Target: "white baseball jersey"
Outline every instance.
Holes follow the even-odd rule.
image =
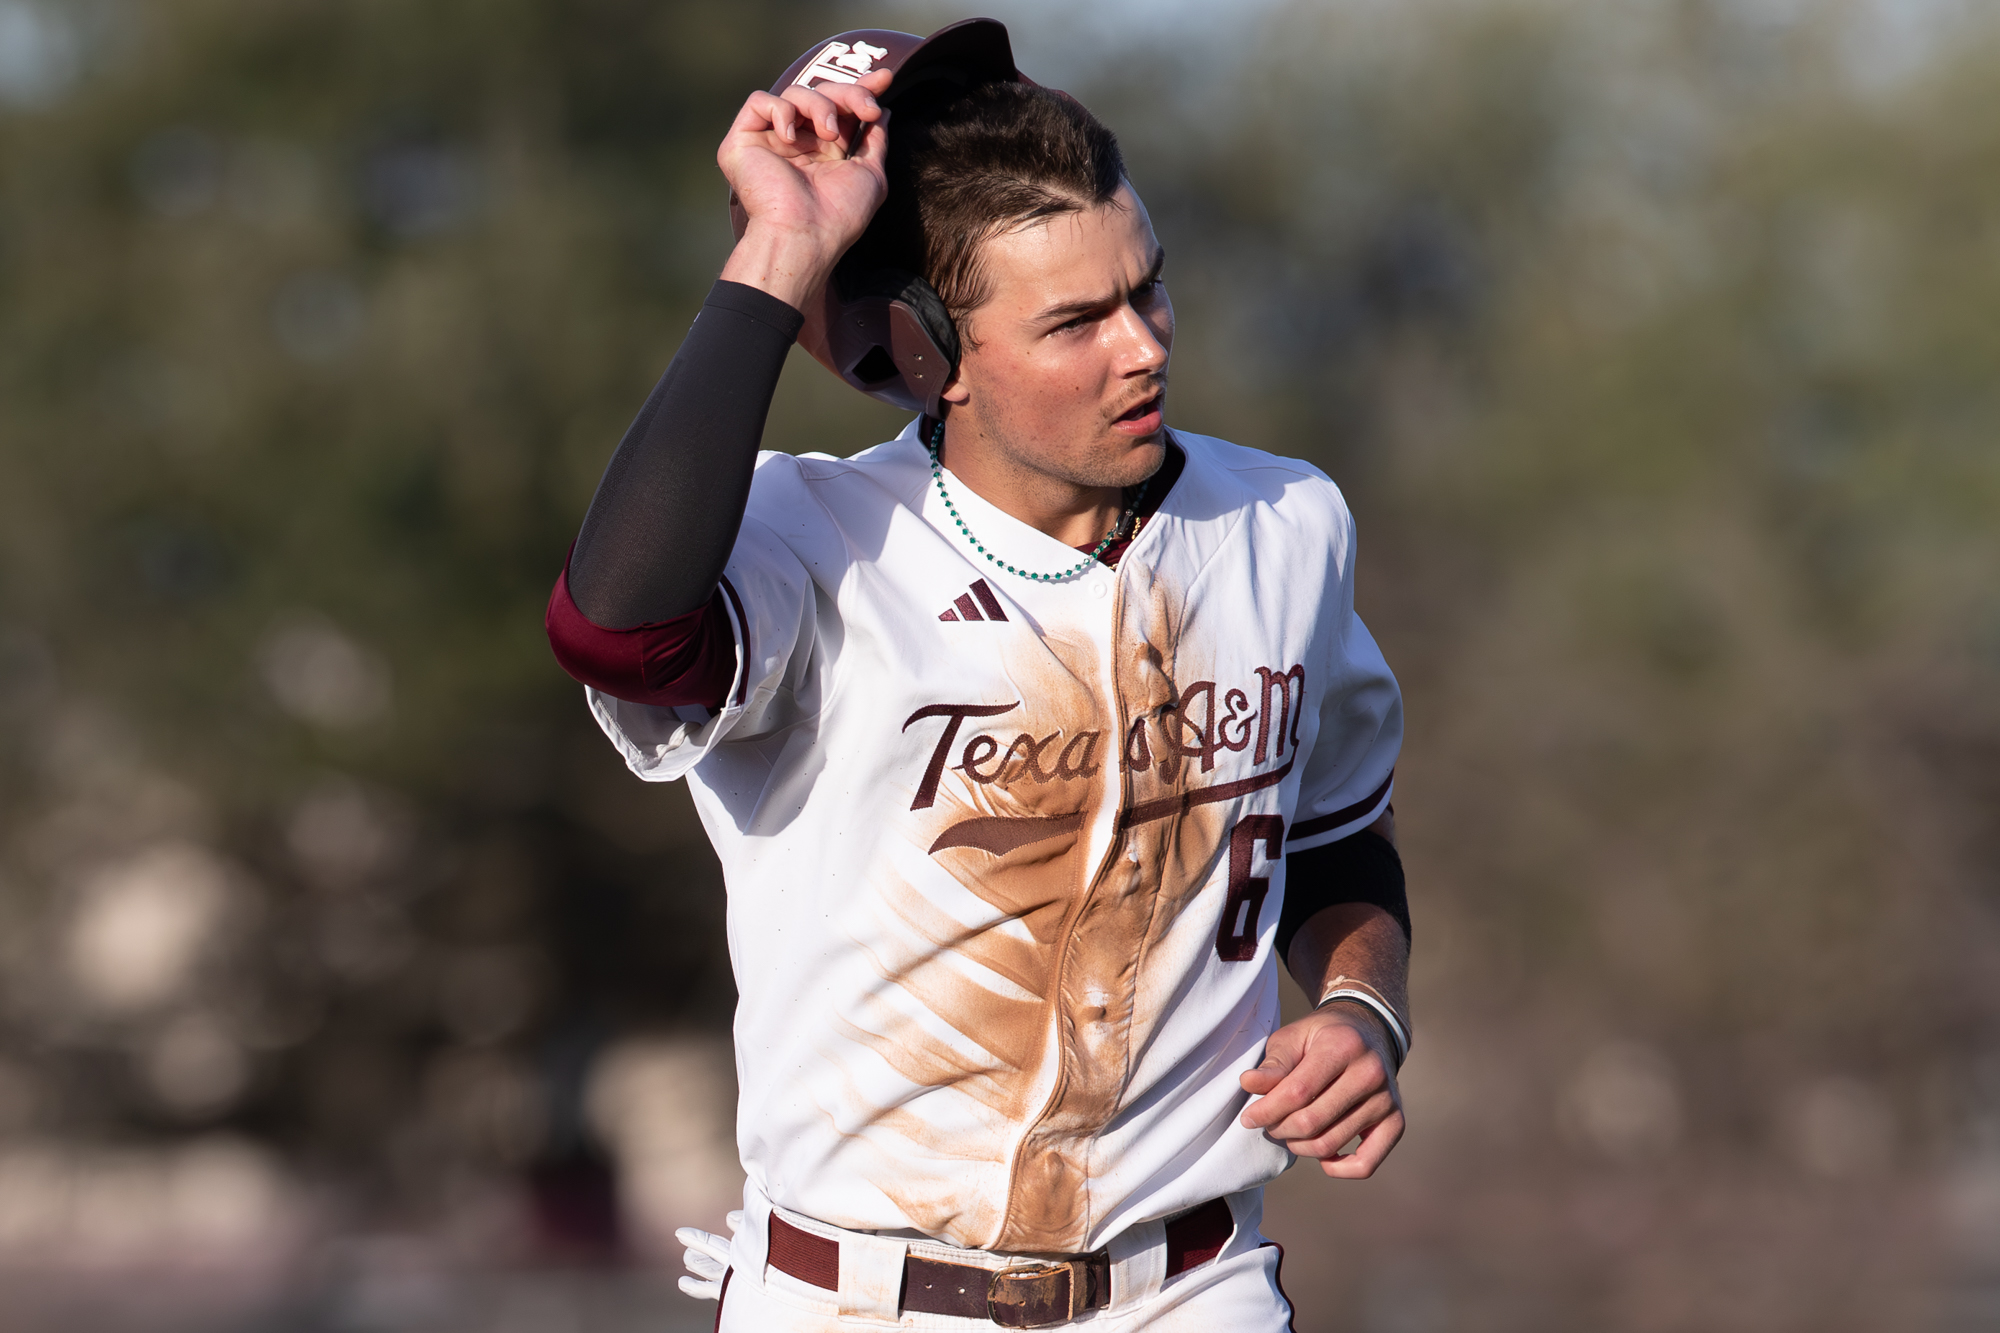
[[[1352,606],[1353,522],[1335,485],[1310,465],[1178,431],[1185,470],[1118,564],[1050,585],[1002,573],[975,551],[943,508],[914,422],[899,438],[850,459],[763,453],[724,584],[737,638],[738,670],[722,712],[637,705],[591,691],[594,713],[639,776],[664,781],[686,775],[727,877],[729,946],[738,988],[739,1147],[752,1188],[778,1205],[850,1230],[912,1230],[964,1247],[1023,1252],[1087,1252],[1125,1228],[1267,1181],[1290,1164],[1286,1150],[1236,1122],[1247,1101],[1236,1076],[1256,1065],[1279,1012],[1273,940],[1284,889],[1284,854],[1347,836],[1385,807],[1402,732],[1399,688]],[[1076,551],[991,506],[946,473],[954,504],[986,549],[1027,570],[1074,566]]]

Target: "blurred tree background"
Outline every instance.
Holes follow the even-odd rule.
[[[1360,515],[1362,609],[1405,683],[1411,720],[1398,813],[1418,907],[1411,1137],[1375,1182],[1343,1187],[1295,1171],[1271,1191],[1304,1329],[1981,1329],[2000,1314],[2000,23],[1946,0],[1321,0],[1240,10],[999,4],[1026,72],[1075,91],[1114,124],[1168,250],[1180,324],[1172,421],[1325,466]],[[959,11],[755,0],[726,7],[624,0],[0,0],[0,1294],[9,1327],[455,1329],[705,1327],[657,1268],[673,1224],[716,1222],[733,1189],[721,881],[683,791],[628,779],[544,646],[541,607],[606,456],[676,345],[729,243],[713,149],[738,101],[817,37],[865,23],[927,31]],[[852,453],[902,425],[796,355],[772,419],[772,447]]]

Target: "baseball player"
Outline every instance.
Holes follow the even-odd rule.
[[[1336,1179],[1369,1176],[1404,1130],[1395,1072],[1407,1051],[1407,911],[1388,804],[1402,727],[1399,688],[1353,608],[1354,526],[1337,487],[1314,467],[1164,425],[1173,323],[1163,250],[1110,132],[1075,101],[1020,76],[1000,24],[974,19],[931,35],[850,32],[806,52],[772,91],[748,96],[719,150],[739,239],[685,343],[612,459],[549,606],[551,643],[634,773],[653,782],[686,777],[727,876],[745,1200],[727,1238],[687,1230],[692,1293],[719,1298],[721,1330],[1027,1327],[1278,1330],[1290,1324],[1274,1247],[1258,1234],[1262,1186],[1302,1156]],[[794,339],[855,386],[913,411],[900,436],[849,458],[757,452],[766,411]],[[1282,960],[1320,1006],[1281,1028],[1276,965]]]

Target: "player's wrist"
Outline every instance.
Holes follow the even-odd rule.
[[[803,311],[812,297],[822,290],[838,257],[822,239],[810,232],[786,228],[753,220],[731,253],[719,276],[723,279],[754,287]]]
[[[1388,1039],[1389,1051],[1393,1066],[1400,1069],[1411,1049],[1413,1034],[1407,1021],[1378,989],[1358,978],[1342,974],[1333,979],[1315,1007],[1315,1013],[1336,1005],[1367,1014]]]
[[[1371,1047],[1377,1050],[1391,1070],[1397,1069],[1401,1062],[1398,1045],[1390,1027],[1383,1017],[1364,1004],[1347,997],[1326,1000],[1315,1012],[1360,1030]]]

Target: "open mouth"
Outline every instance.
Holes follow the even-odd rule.
[[[1164,394],[1155,394],[1130,408],[1115,419],[1116,423],[1124,425],[1145,425],[1160,413]]]

